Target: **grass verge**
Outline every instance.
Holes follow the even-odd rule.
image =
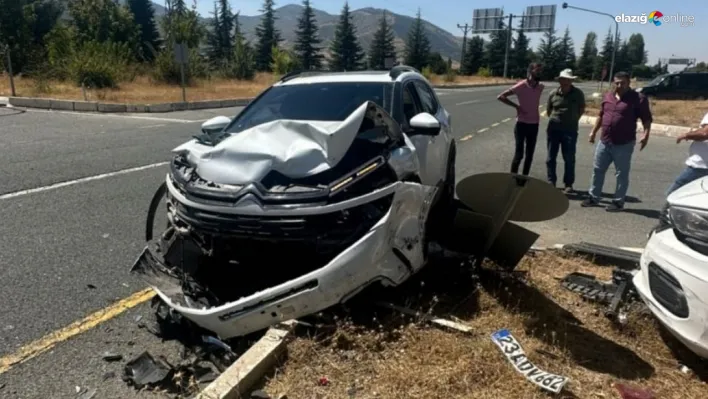
[[[603,316],[598,305],[582,301],[579,296],[563,289],[555,278],[577,270],[593,274],[603,279],[609,278],[611,271],[584,260],[567,258],[552,253],[526,257],[513,276],[483,271],[477,279],[454,265],[430,265],[418,276],[401,287],[385,293],[396,303],[463,323],[473,328],[474,334],[446,332],[414,318],[375,308],[355,305],[352,311],[329,317],[322,316],[316,321],[317,327],[301,334],[289,344],[288,356],[262,386],[273,398],[285,393],[288,398],[537,398],[550,397],[517,373],[490,339],[492,332],[507,327],[520,342],[532,362],[545,371],[567,376],[570,380],[558,398],[619,398],[612,384],[620,382],[652,390],[660,398],[700,398],[706,396],[705,367],[673,338],[664,333],[651,316],[639,311],[630,312],[627,325],[619,329]],[[679,361],[695,370],[685,374],[679,370]]]
[[[182,101],[182,90],[180,86],[158,83],[145,76],[136,77],[132,82],[122,82],[118,89],[88,90],[84,91],[71,82],[51,81],[53,80],[41,81],[17,76],[14,80],[17,96],[29,97],[95,101],[111,103],[148,103],[177,102]],[[253,97],[275,82],[276,78],[273,74],[265,73],[260,73],[251,81],[244,81],[214,78],[207,80],[199,80],[185,89],[187,101],[213,100],[220,99]],[[486,84],[512,82],[511,80],[498,78],[488,78],[476,76],[456,76],[454,82],[446,82],[444,76],[433,75],[430,80],[434,84]],[[11,96],[9,77],[3,73],[0,77],[0,96]]]

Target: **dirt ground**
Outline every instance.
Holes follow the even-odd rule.
[[[182,90],[180,86],[158,83],[145,76],[139,76],[130,82],[123,82],[118,89],[88,90],[84,92],[72,82],[49,81],[41,82],[31,79],[17,76],[14,80],[16,95],[23,97],[54,98],[59,99],[97,101],[111,103],[148,103],[177,102],[182,101]],[[222,79],[199,80],[185,89],[187,101],[214,100],[232,98],[244,98],[253,97],[275,82],[276,78],[273,74],[265,73],[260,73],[251,81],[245,81]],[[434,84],[483,84],[513,82],[508,79],[480,77],[476,76],[456,76],[454,82],[446,82],[443,76],[433,75],[430,80]],[[11,96],[11,90],[8,76],[0,73],[0,96]]]
[[[274,398],[285,393],[289,399],[306,398],[483,398],[620,398],[613,384],[622,383],[651,390],[659,398],[708,398],[708,370],[702,362],[661,329],[655,320],[638,304],[628,315],[628,323],[618,327],[602,315],[602,306],[585,301],[560,286],[558,279],[571,272],[578,271],[594,274],[603,280],[609,279],[612,270],[581,259],[540,253],[526,258],[514,273],[497,273],[487,268],[476,277],[456,264],[432,264],[403,286],[384,293],[390,301],[429,314],[453,320],[472,327],[472,334],[448,331],[424,322],[421,317],[411,317],[369,305],[353,304],[349,311],[310,319],[316,326],[299,332],[288,346],[288,354],[274,373],[263,382],[262,388]],[[514,369],[491,339],[491,334],[502,328],[508,329],[521,344],[530,361],[543,370],[568,377],[569,381],[559,396],[548,394],[528,381]],[[381,295],[363,293],[357,297],[367,302]],[[681,365],[687,365],[691,371],[681,372]]]

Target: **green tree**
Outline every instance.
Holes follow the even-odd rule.
[[[479,36],[474,36],[467,41],[463,65],[461,65],[461,74],[468,75],[476,74],[479,69],[483,64],[484,58],[484,40]]]
[[[72,26],[75,28],[78,42],[82,43],[91,41],[104,42],[125,43],[132,49],[138,49],[139,31],[132,14],[126,6],[122,6],[112,0],[68,0],[68,7]]]
[[[632,74],[633,65],[631,61],[629,53],[629,49],[627,40],[624,40],[618,47],[615,57],[615,66],[614,71],[625,71]]]
[[[415,20],[409,31],[405,47],[405,64],[421,70],[428,65],[430,53],[430,42],[427,36],[421,15],[420,9],[419,9]]]
[[[389,57],[396,58],[396,53],[394,41],[395,37],[392,27],[386,16],[386,11],[385,9],[379,23],[378,28],[374,34],[373,39],[371,43],[368,57],[369,67],[373,69],[385,69],[385,59]]]
[[[158,31],[154,16],[154,9],[152,1],[148,0],[127,0],[127,4],[129,9],[133,15],[134,20],[140,32],[139,37],[138,53],[137,55],[139,59],[149,62],[153,61],[161,44],[160,35]]]
[[[209,23],[210,28],[207,33],[207,52],[209,60],[214,67],[217,67],[223,61],[223,49],[221,43],[221,37],[220,33],[221,22],[219,13],[218,2],[214,2],[214,10],[212,13],[213,17]]]
[[[597,42],[597,37],[596,33],[591,31],[586,36],[580,56],[577,62],[576,70],[575,74],[584,79],[591,79],[597,76],[594,73],[598,55]]]
[[[498,30],[497,30],[490,33],[490,41],[488,42],[485,50],[484,63],[490,69],[493,76],[499,76],[503,75],[504,67],[504,63],[507,41],[507,34],[506,25],[503,20],[499,20]]]
[[[255,59],[256,65],[256,69],[260,71],[271,71],[271,64],[273,48],[275,46],[277,47],[282,40],[280,33],[275,26],[277,18],[275,16],[274,6],[275,4],[274,0],[265,0],[262,9],[260,10],[263,14],[260,25],[256,27],[256,35],[257,39]]]
[[[234,53],[232,65],[232,76],[238,79],[245,80],[249,80],[253,78],[255,74],[255,67],[253,50],[249,42],[244,37],[242,32],[241,32],[238,12],[234,17]]]
[[[531,62],[531,56],[529,47],[530,41],[522,30],[518,30],[517,35],[513,42],[513,50],[509,58],[509,66],[510,76],[519,77],[525,77],[526,75],[528,66]]]
[[[648,55],[645,49],[645,44],[644,39],[641,33],[636,33],[629,36],[627,43],[627,55],[628,59],[632,66],[639,65],[644,65],[647,61]]]
[[[318,36],[318,30],[317,23],[314,12],[309,0],[303,0],[303,12],[298,21],[296,32],[296,39],[294,47],[301,68],[305,70],[318,69],[322,69],[322,61],[323,57],[318,46],[321,42]]]
[[[363,68],[363,63],[365,55],[357,39],[356,31],[349,8],[348,2],[345,2],[335,32],[330,48],[331,58],[329,62],[329,69],[336,71],[348,71],[357,70]]]
[[[558,72],[563,69],[568,68],[574,68],[576,64],[576,57],[574,43],[570,35],[570,32],[567,26],[563,36],[558,43],[558,60],[559,62],[558,67],[561,69]]]
[[[207,35],[207,53],[212,66],[219,68],[225,67],[232,59],[234,55],[234,46],[235,36],[234,32],[235,18],[228,0],[217,0],[214,5],[213,17],[210,23],[211,28]]]
[[[606,36],[604,40],[603,46],[597,58],[595,68],[595,76],[599,79],[601,79],[601,72],[604,66],[607,68],[607,73],[610,74],[610,67],[612,60],[612,54],[615,47],[613,36],[611,28],[609,28]],[[614,72],[618,72],[617,68],[614,68]],[[607,75],[604,80],[608,79]]]
[[[543,71],[541,79],[546,80],[551,80],[560,72],[562,63],[559,51],[560,47],[559,46],[560,42],[558,38],[555,34],[555,30],[545,32],[538,49],[540,61],[543,65]]]
[[[442,75],[446,73],[448,69],[448,64],[439,52],[429,53],[428,59],[426,65],[430,67],[433,73],[438,75]]]

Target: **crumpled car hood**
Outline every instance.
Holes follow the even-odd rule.
[[[202,144],[196,140],[192,140],[174,149],[174,153],[185,156],[188,162],[195,167],[197,174],[204,179],[221,184],[241,185],[260,180],[273,170],[291,178],[302,178],[320,173],[335,166],[343,158],[359,131],[370,103],[366,102],[359,107],[344,121],[319,121],[279,120],[262,124],[229,136],[214,146]]]

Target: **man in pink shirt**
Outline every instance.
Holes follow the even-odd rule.
[[[514,131],[515,140],[516,144],[514,157],[511,166],[511,173],[517,174],[522,159],[524,159],[523,175],[529,174],[535,150],[539,128],[540,116],[539,108],[541,95],[544,89],[544,85],[540,81],[540,75],[542,71],[542,65],[539,63],[531,63],[528,68],[527,73],[527,78],[519,82],[499,95],[497,99],[503,103],[515,108],[517,112],[517,120]],[[507,98],[512,95],[516,95],[518,99],[519,104],[514,103]]]

